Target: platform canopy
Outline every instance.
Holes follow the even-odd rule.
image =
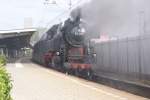
[[[32,35],[35,31],[36,33],[37,29],[32,29],[34,28],[30,29],[23,29],[9,30],[0,30],[0,39],[9,38],[19,36]]]
[[[7,55],[13,56],[17,54],[21,49],[22,51],[22,48],[29,47],[30,47],[30,39],[32,35],[36,32],[37,32],[37,29],[33,29],[34,28],[30,29],[24,29],[8,30],[0,30],[0,52],[3,52],[5,54],[9,54]]]

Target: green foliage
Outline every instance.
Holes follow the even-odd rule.
[[[6,65],[6,63],[7,61],[5,56],[0,55],[0,66],[2,66]]]
[[[10,92],[12,88],[11,79],[10,81],[10,76],[7,72],[5,68],[2,66],[6,64],[6,60],[3,59],[5,58],[1,56],[0,59],[0,100],[12,100],[11,95],[10,97]]]

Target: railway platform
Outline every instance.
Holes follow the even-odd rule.
[[[8,72],[12,74],[13,85],[12,96],[14,100],[149,100],[149,99],[139,96],[131,94],[130,93],[119,90],[103,85],[92,82],[82,79],[72,76],[57,72],[33,63],[26,59],[20,59],[15,63],[11,63],[7,64],[7,68]]]
[[[149,98],[150,98],[150,84],[149,84],[150,82],[148,81],[144,82],[146,81],[143,81],[136,79],[134,81],[132,77],[132,81],[129,76],[128,78],[120,75],[121,76],[118,76],[112,73],[108,73],[100,72],[99,75],[99,77],[97,77],[96,82],[98,82],[98,83],[106,85],[117,89],[122,90],[138,95],[143,96]]]

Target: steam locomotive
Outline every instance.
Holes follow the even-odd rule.
[[[80,17],[76,17],[76,18],[72,20],[71,18],[67,19],[64,23],[64,26],[62,23],[54,25],[49,29],[41,40],[34,45],[33,51],[32,60],[40,64],[53,68],[58,70],[63,71],[69,74],[74,74],[78,76],[81,76],[91,78],[92,76],[92,66],[94,62],[94,55],[95,57],[94,49],[93,47],[88,44],[90,43],[85,42],[85,37],[86,31],[82,24],[81,18]]]

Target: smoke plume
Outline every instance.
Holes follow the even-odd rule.
[[[111,37],[119,37],[132,36],[140,34],[144,34],[150,31],[148,27],[150,26],[149,20],[150,22],[150,6],[147,4],[150,4],[150,0],[92,0],[88,3],[87,3],[80,7],[81,9],[82,17],[84,21],[88,24],[86,26],[88,30],[88,36],[95,38],[99,37],[101,35],[107,35]],[[143,33],[141,32],[144,31]]]

